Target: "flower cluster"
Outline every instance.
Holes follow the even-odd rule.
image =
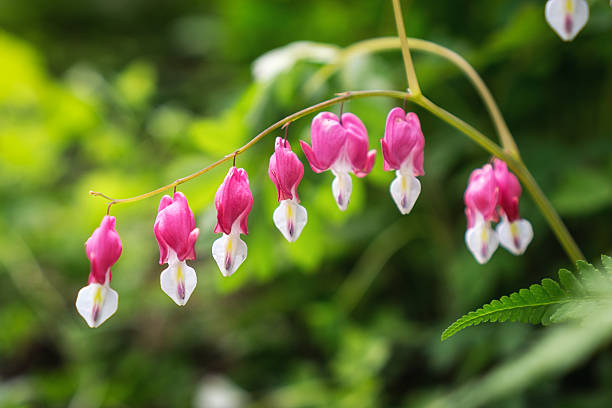
[[[352,190],[351,173],[360,178],[365,177],[372,169],[376,155],[376,150],[370,150],[367,129],[358,117],[348,112],[339,117],[329,112],[322,112],[313,119],[311,129],[311,146],[300,140],[304,153],[313,171],[319,173],[329,170],[333,173],[332,192],[339,210],[345,210],[349,204]],[[195,247],[200,231],[195,226],[194,216],[183,193],[175,192],[173,197],[166,195],[161,198],[153,230],[160,250],[160,263],[169,265],[160,274],[160,287],[177,305],[184,306],[194,291],[197,281],[196,271],[185,262],[196,259]],[[416,176],[424,176],[423,163],[424,139],[418,118],[415,113],[406,113],[400,108],[395,108],[388,114],[384,137],[381,141],[385,170],[397,172],[390,186],[391,196],[402,214],[409,214],[422,188]],[[241,234],[248,235],[248,219],[253,203],[247,172],[233,165],[216,193],[214,202],[217,212],[217,224],[213,232],[223,234],[212,245],[212,255],[223,276],[231,276],[247,257],[247,245],[241,238]],[[115,218],[107,215],[86,243],[86,251],[91,263],[89,285],[80,290],[76,302],[77,309],[91,327],[97,327],[117,311],[118,295],[110,286],[110,268],[118,260],[122,249],[121,242],[115,228]],[[308,220],[306,208],[301,206],[297,190],[304,173],[304,167],[286,139],[278,137],[269,162],[268,173],[278,192],[279,205],[272,215],[274,224],[289,242],[297,241]]]
[[[480,264],[489,260],[499,243],[516,255],[524,252],[533,235],[531,224],[519,217],[518,202],[521,192],[521,185],[502,160],[494,160],[493,166],[488,164],[472,173],[465,195],[467,222],[466,243]],[[343,114],[340,118],[329,112],[322,112],[313,119],[311,129],[311,145],[300,141],[304,154],[314,172],[319,173],[329,170],[335,175],[331,188],[335,202],[343,212],[349,204],[352,190],[351,173],[360,178],[365,177],[372,170],[376,155],[376,150],[369,150],[369,137],[365,126],[358,117],[350,113]],[[185,195],[176,191],[172,197],[166,195],[161,198],[153,229],[160,251],[159,263],[168,265],[160,274],[160,287],[177,305],[184,306],[191,296],[197,283],[196,271],[186,263],[196,259],[195,245],[200,233]],[[424,175],[424,151],[425,141],[417,114],[395,107],[388,113],[384,135],[380,141],[385,171],[395,171],[396,176],[389,188],[392,199],[402,215],[410,213],[421,191],[421,185],[417,177]],[[217,223],[213,231],[223,235],[212,244],[212,255],[223,276],[231,276],[247,258],[247,245],[241,238],[241,234],[248,235],[248,217],[254,203],[247,172],[233,164],[216,193],[214,202],[217,213]],[[110,288],[111,268],[118,260],[122,251],[121,241],[115,229],[115,218],[107,215],[86,243],[86,252],[91,264],[89,284],[79,291],[76,302],[77,310],[91,327],[97,327],[117,311],[118,293]],[[297,190],[304,174],[304,167],[286,139],[278,137],[269,161],[268,174],[277,189],[279,206],[272,215],[273,223],[290,243],[299,238],[308,220],[307,210],[301,205]],[[494,232],[490,222],[498,220],[500,215],[502,219]]]
[[[499,244],[515,255],[520,255],[525,251],[533,236],[533,231],[531,225],[527,220],[521,219],[519,212],[519,200],[522,190],[518,179],[509,171],[505,162],[495,158],[493,165],[487,164],[481,168],[473,171],[470,176],[468,186],[464,195],[468,228],[465,235],[466,244],[478,262],[484,264],[489,260],[497,248]],[[499,221],[499,215],[502,219],[494,232],[490,223]]]

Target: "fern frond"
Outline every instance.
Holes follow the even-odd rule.
[[[545,325],[582,317],[595,307],[612,307],[612,258],[602,255],[602,263],[605,269],[600,271],[592,265],[582,261],[577,262],[578,276],[565,269],[561,269],[558,274],[560,284],[553,280],[546,278],[539,284],[534,284],[530,287],[492,301],[478,309],[463,316],[451,325],[442,334],[440,338],[444,341],[464,328],[486,322],[503,322],[510,321]]]

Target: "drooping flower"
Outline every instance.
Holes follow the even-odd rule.
[[[195,221],[194,216],[183,193],[177,191],[172,198],[167,195],[162,196],[154,226],[154,231],[160,250],[160,264],[168,263],[168,267],[160,273],[160,284],[163,291],[180,306],[185,305],[190,297],[197,283],[195,270],[186,264],[186,260],[192,260],[196,259],[194,246],[199,234],[199,229],[195,227]]]
[[[465,240],[468,247],[478,262],[482,264],[486,263],[490,258],[498,246],[498,239],[496,234],[491,227],[491,222],[498,219],[496,211],[499,193],[493,168],[490,164],[486,164],[483,168],[474,170],[470,176],[468,186],[465,192],[464,197],[466,208],[465,210],[468,222],[468,228],[465,235]]]
[[[215,206],[217,210],[217,223],[214,232],[224,234],[213,243],[212,254],[219,268],[224,276],[231,276],[247,257],[247,244],[240,239],[240,233],[248,235],[247,219],[253,203],[253,198],[249,186],[248,176],[245,170],[241,168],[231,167],[215,196]]]
[[[368,151],[369,140],[366,128],[358,117],[350,113],[343,114],[340,121],[335,114],[329,112],[320,112],[313,120],[311,128],[311,137],[312,147],[300,140],[301,146],[312,168],[317,174],[330,169],[335,177],[332,183],[332,191],[338,206],[342,211],[346,210],[352,191],[352,181],[349,173],[353,173],[358,177],[365,177],[371,170],[375,160],[376,154],[375,150]]]
[[[402,108],[396,107],[389,112],[387,119],[384,137],[381,141],[382,150],[384,161],[384,170],[389,171],[396,170],[396,177],[390,185],[390,193],[398,208],[402,214],[408,214],[413,207],[421,191],[420,181],[415,177],[424,175],[423,163],[424,159],[424,147],[425,141],[417,115],[412,112],[406,114]]]
[[[506,163],[498,159],[494,159],[494,170],[496,182],[499,190],[498,202],[500,207],[499,210],[502,220],[498,225],[496,229],[499,241],[501,245],[515,255],[523,254],[533,237],[533,230],[531,225],[528,221],[521,218],[519,212],[519,201],[522,191],[520,184],[515,175],[508,171]]]
[[[76,303],[77,310],[90,327],[94,328],[100,325],[116,312],[118,305],[118,293],[110,287],[111,275],[111,268],[118,260],[122,251],[122,245],[118,234],[115,229],[115,217],[106,215],[86,243],[86,253],[90,263],[90,272],[88,284],[78,292]]]
[[[303,176],[304,168],[297,156],[291,149],[289,142],[285,139],[277,137],[275,144],[275,151],[270,158],[268,173],[270,178],[275,185],[278,192],[278,200],[280,204],[273,214],[273,220],[275,225],[289,242],[294,242],[300,235],[307,221],[307,212],[305,208],[299,204],[299,198],[297,192],[297,187]]]
[[[547,22],[564,41],[572,41],[585,25],[589,17],[589,10],[588,3],[584,0],[548,0],[546,5],[545,14]]]

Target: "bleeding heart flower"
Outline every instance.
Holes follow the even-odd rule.
[[[194,290],[197,283],[195,270],[186,264],[186,260],[192,260],[196,259],[194,246],[199,234],[199,229],[195,227],[194,216],[183,193],[177,191],[172,198],[167,195],[162,196],[154,226],[154,231],[160,250],[160,264],[168,263],[168,267],[160,275],[160,282],[162,290],[180,306],[185,305]]]
[[[358,177],[364,177],[371,171],[376,155],[376,150],[368,150],[369,139],[366,128],[358,117],[350,113],[343,114],[340,121],[335,114],[329,112],[321,112],[312,120],[311,133],[312,148],[306,142],[300,141],[301,146],[312,168],[317,174],[330,169],[335,177],[332,183],[332,191],[338,206],[342,211],[346,210],[352,191],[352,181],[349,173],[353,173]]]
[[[276,186],[278,193],[278,200],[280,204],[273,214],[273,220],[275,225],[289,242],[294,242],[300,235],[307,221],[307,210],[299,204],[299,198],[297,192],[297,187],[303,176],[304,168],[297,156],[291,149],[290,144],[284,139],[277,137],[275,144],[275,151],[270,158],[268,173],[270,178]]]
[[[231,167],[223,182],[217,191],[215,198],[215,206],[217,210],[217,223],[214,232],[224,235],[213,243],[212,254],[224,276],[231,276],[247,257],[247,246],[240,238],[241,233],[248,235],[247,219],[253,203],[253,198],[249,186],[248,176],[245,170],[241,168]]]
[[[519,201],[522,191],[520,184],[516,176],[509,172],[506,163],[498,159],[494,159],[494,170],[496,182],[499,190],[499,199],[498,203],[500,207],[499,211],[502,218],[496,229],[499,240],[501,245],[515,255],[523,254],[533,237],[533,230],[531,225],[527,220],[521,219],[519,212]]]
[[[412,112],[406,114],[402,108],[396,107],[389,112],[387,119],[384,137],[381,141],[382,150],[384,161],[384,170],[389,171],[396,170],[396,177],[390,185],[390,193],[398,208],[402,214],[408,214],[413,207],[421,191],[420,181],[415,177],[424,175],[423,163],[424,159],[424,149],[425,141],[417,115]]]
[[[118,305],[118,295],[116,291],[110,288],[111,268],[118,260],[122,251],[121,241],[115,229],[115,217],[106,215],[100,225],[86,242],[86,253],[90,263],[89,284],[78,291],[76,302],[76,309],[90,327],[94,328],[100,325],[116,312]]]
[[[584,0],[548,0],[545,10],[545,14],[547,22],[564,41],[572,41],[585,25],[589,17],[589,10],[588,3]]]
[[[465,240],[468,247],[478,262],[482,264],[486,263],[490,258],[498,246],[498,240],[497,236],[491,227],[491,221],[497,221],[496,207],[498,202],[498,189],[493,168],[489,163],[482,168],[474,170],[471,175],[469,181],[464,197],[466,208],[465,212],[468,220],[468,228],[465,235]]]

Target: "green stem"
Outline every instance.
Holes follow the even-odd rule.
[[[233,159],[236,155],[241,154],[276,129],[305,116],[346,100],[376,96],[391,97],[403,100],[410,100],[426,109],[460,131],[491,154],[505,161],[521,180],[531,195],[570,258],[574,263],[578,260],[585,259],[583,255],[552,205],[548,200],[525,165],[473,127],[449,112],[438,106],[422,95],[416,96],[406,92],[386,90],[346,92],[336,97],[306,108],[284,118],[264,130],[239,149],[225,156],[221,159],[188,176],[179,179],[169,184],[149,192],[133,197],[121,199],[114,199],[102,193],[90,191],[90,195],[103,197],[109,201],[109,205],[133,202],[139,201],[159,194],[197,177]]]
[[[399,91],[383,90],[374,90],[372,91],[359,91],[342,93],[333,98],[301,110],[280,120],[260,133],[243,146],[211,164],[192,174],[176,180],[173,182],[149,192],[128,198],[114,199],[100,192],[93,191],[89,191],[89,195],[102,197],[109,201],[109,206],[116,204],[135,202],[157,195],[202,175],[241,154],[250,148],[260,140],[267,135],[286,124],[292,122],[305,116],[346,100],[376,96],[383,96],[404,99],[412,97],[408,93]]]
[[[397,30],[403,56],[405,69],[410,91],[412,95],[417,96],[421,94],[421,91],[413,64],[407,40],[401,9],[400,0],[393,0],[393,7]]]
[[[477,72],[467,60],[457,53],[445,47],[433,42],[416,38],[407,38],[407,44],[411,49],[430,53],[441,57],[452,63],[460,69],[472,83],[474,87],[481,97],[491,117],[502,145],[506,151],[519,158],[518,148],[498,107],[489,89]],[[352,44],[339,53],[335,61],[320,68],[308,81],[305,86],[307,92],[312,93],[317,89],[347,61],[354,56],[382,51],[401,49],[400,40],[396,37],[382,37],[362,41]]]

